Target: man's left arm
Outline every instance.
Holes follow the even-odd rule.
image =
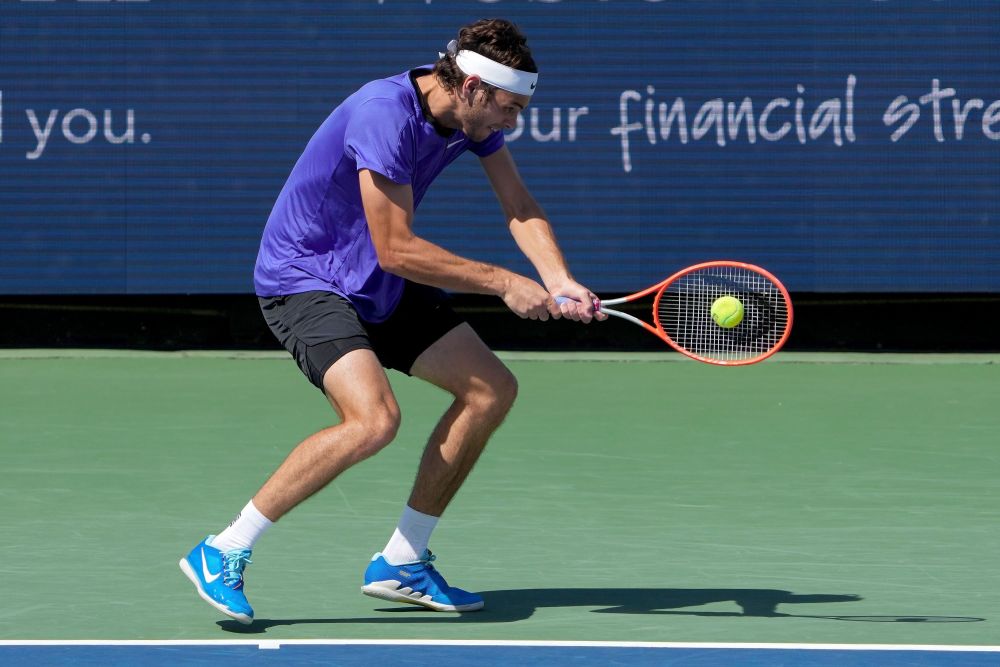
[[[562,305],[563,314],[571,319],[589,322],[595,315],[592,303],[597,297],[588,289],[574,280],[556,240],[554,231],[543,210],[528,190],[521,179],[509,150],[505,146],[480,160],[501,206],[510,231],[520,249],[533,265],[546,288],[552,295],[569,297],[574,300]],[[603,320],[607,316],[598,313],[597,318]]]

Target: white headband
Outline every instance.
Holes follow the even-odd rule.
[[[453,39],[448,45],[448,53],[455,54],[458,67],[467,75],[477,75],[486,83],[513,93],[530,96],[535,92],[538,77],[537,73],[521,71],[499,63],[473,51],[465,50],[457,50],[457,42]]]

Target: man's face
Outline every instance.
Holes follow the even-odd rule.
[[[497,130],[512,129],[516,126],[518,114],[530,103],[530,97],[513,93],[499,89],[494,89],[490,95],[484,88],[478,88],[473,95],[472,103],[466,110],[463,130],[468,137],[474,141],[483,141],[493,132]]]

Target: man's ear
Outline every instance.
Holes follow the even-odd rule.
[[[482,82],[481,78],[477,75],[468,75],[464,81],[461,88],[463,97],[472,103],[475,92],[480,86]]]

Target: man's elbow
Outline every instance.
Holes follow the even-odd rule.
[[[415,263],[419,264],[419,257],[423,249],[416,236],[409,234],[393,234],[386,237],[375,239],[375,249],[378,263],[382,270],[398,275],[405,276],[407,271],[413,270]]]
[[[406,263],[406,253],[401,251],[400,247],[388,246],[383,248],[378,248],[376,252],[379,266],[383,271],[400,275],[400,271],[405,271]]]

